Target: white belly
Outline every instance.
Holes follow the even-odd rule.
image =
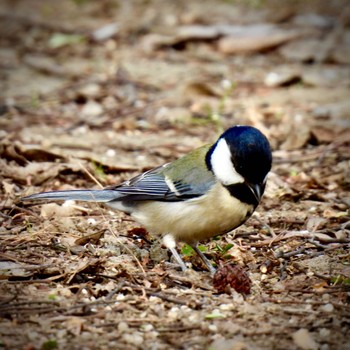
[[[192,244],[229,231],[235,228],[244,222],[252,213],[254,209],[252,205],[245,204],[230,195],[226,189],[219,185],[215,185],[209,192],[206,197],[200,197],[186,201],[180,202],[153,202],[149,201],[140,203],[136,209],[132,212],[132,217],[147,228],[153,235],[163,236],[170,233],[176,241],[182,241]]]

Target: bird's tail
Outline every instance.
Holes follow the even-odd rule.
[[[104,203],[112,201],[117,199],[122,196],[118,191],[112,190],[102,189],[104,190],[76,190],[58,191],[44,192],[30,195],[22,198],[23,201],[36,200],[72,200],[94,202],[99,202]]]

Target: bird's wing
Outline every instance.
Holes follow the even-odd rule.
[[[138,201],[147,200],[170,201],[181,201],[197,197],[206,193],[215,183],[215,178],[212,172],[208,170],[203,161],[199,164],[193,162],[194,154],[191,154],[173,162],[150,170],[135,177],[117,186],[106,188],[112,189],[121,194],[123,200]],[[194,152],[198,153],[206,151],[200,149]],[[200,156],[200,154],[195,154],[195,156]]]

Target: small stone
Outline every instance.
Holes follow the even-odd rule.
[[[88,218],[87,221],[88,224],[92,226],[94,226],[98,223],[97,222],[94,218]]]
[[[299,329],[299,330],[293,333],[292,336],[294,343],[299,347],[304,350],[318,350],[318,345],[315,341],[310,333],[307,329]]]
[[[127,323],[125,322],[119,322],[118,327],[117,325],[118,330],[120,333],[124,333],[128,331],[129,329],[129,327]]]
[[[119,293],[116,298],[117,301],[123,301],[125,299],[125,295],[121,293]]]
[[[151,331],[144,334],[144,336],[145,339],[154,339],[158,337],[159,336],[159,332],[153,331]]]
[[[221,304],[220,307],[221,310],[224,311],[229,311],[234,309],[234,308],[233,304]]]
[[[118,33],[119,29],[119,25],[116,23],[112,23],[105,25],[95,30],[91,35],[94,41],[103,41],[108,39],[114,36]]]
[[[333,304],[329,303],[328,304],[322,305],[320,308],[321,311],[325,312],[330,313],[334,311],[334,307]]]
[[[116,155],[116,151],[113,149],[108,149],[106,152],[106,156],[109,157],[114,157]]]
[[[195,313],[191,313],[193,314],[189,314],[188,319],[191,324],[193,324],[197,322],[200,322],[201,318],[199,314]]]
[[[217,333],[218,329],[216,325],[214,324],[210,324],[208,327],[209,330],[214,333]]]
[[[179,308],[175,307],[174,307],[170,309],[168,313],[168,318],[175,319],[178,317],[179,313]]]
[[[94,101],[88,101],[84,106],[81,111],[81,114],[84,116],[90,117],[94,117],[98,116],[103,113],[103,109],[100,103],[98,103]]]
[[[331,333],[332,332],[328,329],[326,328],[322,328],[319,330],[319,334],[320,338],[324,339],[322,340],[327,340],[329,337]]]
[[[263,281],[269,278],[268,277],[266,274],[262,274],[260,280]]]
[[[123,335],[123,339],[128,343],[133,345],[140,346],[143,342],[144,341],[141,333],[137,332],[136,332],[129,334],[127,333]]]
[[[88,98],[93,98],[97,96],[101,93],[101,86],[97,84],[92,83],[84,86],[80,89],[79,90],[79,94],[80,94]]]
[[[322,295],[322,300],[325,302],[329,302],[331,297],[330,294],[326,293]]]
[[[264,82],[266,86],[273,87],[282,86],[282,85],[290,83],[300,78],[300,73],[298,70],[291,67],[286,66],[270,72],[266,75]]]
[[[153,330],[154,328],[152,324],[146,324],[142,326],[142,330],[145,332],[149,332]]]

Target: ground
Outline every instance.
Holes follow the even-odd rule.
[[[53,2],[34,0],[3,0],[0,6],[0,103],[1,202],[0,225],[0,349],[238,349],[347,349],[350,332],[350,261],[349,254],[350,232],[350,131],[350,8],[347,1],[227,1],[108,1],[68,0]],[[82,188],[97,188],[118,183],[146,170],[172,160],[203,144],[214,141],[221,131],[235,124],[253,125],[267,135],[273,149],[274,162],[262,203],[246,224],[226,235],[202,243],[206,255],[233,284],[219,288],[205,268],[186,246],[179,245],[179,250],[190,267],[186,272],[179,271],[165,248],[129,217],[93,203],[28,203],[20,200],[24,195],[47,190]]]

